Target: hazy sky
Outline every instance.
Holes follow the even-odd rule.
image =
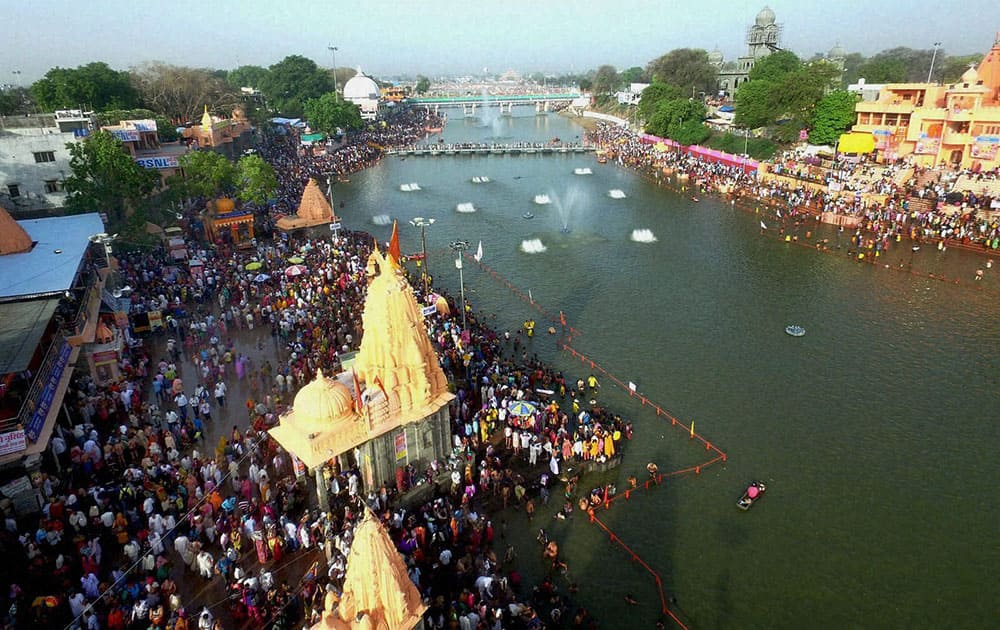
[[[7,25],[0,40],[0,82],[31,83],[53,66],[72,67],[99,59],[121,70],[153,59],[176,64],[229,69],[241,64],[269,65],[290,54],[302,54],[327,67],[333,63],[327,45],[337,45],[337,66],[357,66],[374,75],[474,73],[512,68],[521,71],[583,71],[607,62],[622,69],[645,63],[676,47],[720,48],[729,60],[744,52],[745,31],[765,2],[741,0],[463,0],[369,0],[244,0],[237,2],[218,0],[146,0],[0,0]],[[888,47],[930,48],[936,40],[952,55],[986,51],[994,42],[994,31],[1000,28],[1000,3],[995,0],[966,0],[959,5],[946,0],[770,0],[782,28],[782,46],[806,57],[840,43],[847,51],[871,54]]]

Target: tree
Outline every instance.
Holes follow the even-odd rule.
[[[305,102],[311,98],[317,98],[332,90],[332,82],[328,72],[317,67],[314,61],[298,55],[292,55],[269,67],[268,73],[261,82],[260,88],[265,95],[271,108],[284,116],[293,117],[302,117]]]
[[[681,48],[673,50],[666,54],[649,62],[647,66],[647,74],[652,80],[670,84],[679,87],[684,94],[691,95],[692,91],[713,94],[717,88],[717,68],[709,63],[708,52],[702,49]]]
[[[824,96],[816,106],[809,135],[809,143],[824,145],[833,145],[842,133],[849,129],[855,120],[855,106],[858,99],[855,95],[844,90],[835,90]]]
[[[593,88],[593,83],[591,79],[584,77],[580,77],[577,81],[578,88],[582,92],[588,92]]]
[[[620,79],[623,84],[640,83],[647,82],[647,77],[646,72],[643,68],[636,66],[624,70],[620,74]]]
[[[305,104],[304,113],[312,129],[331,135],[336,135],[338,128],[345,129],[362,129],[363,123],[358,106],[348,101],[341,99],[332,91],[318,98],[309,99]]]
[[[431,84],[430,80],[426,77],[422,75],[418,75],[415,90],[417,94],[422,95],[426,93],[429,89]]]
[[[738,88],[736,95],[736,108],[734,121],[736,125],[749,129],[754,129],[767,126],[775,121],[771,107],[771,96],[774,89],[773,84],[768,81],[747,81]]]
[[[964,72],[971,66],[978,66],[984,56],[981,54],[972,54],[960,56],[948,56],[941,62],[939,75],[942,81],[947,84],[958,82]]]
[[[859,78],[863,78],[869,83],[898,83],[905,81],[906,71],[905,65],[900,59],[882,58],[879,59],[873,58],[860,65],[857,71]]]
[[[38,107],[45,111],[54,111],[58,109],[89,108],[99,111],[106,109],[126,109],[140,106],[141,100],[139,93],[133,86],[128,73],[114,70],[103,62],[93,62],[86,65],[71,69],[55,67],[49,70],[43,78],[33,84],[30,89]]]
[[[705,105],[700,101],[681,97],[679,98],[660,101],[655,111],[646,125],[646,130],[655,135],[670,138],[685,145],[696,144],[706,139],[711,133],[703,123],[706,113]]]
[[[654,82],[644,89],[641,95],[638,107],[639,114],[645,120],[649,120],[656,110],[660,102],[682,98],[683,94],[677,87],[659,82]]]
[[[215,110],[230,110],[240,102],[239,91],[207,69],[176,66],[160,62],[152,62],[131,70],[133,81],[147,106],[175,121],[188,122],[197,118],[205,106]]]
[[[183,178],[171,180],[171,187],[180,185],[188,196],[217,197],[232,190],[237,180],[236,168],[230,160],[221,154],[208,150],[200,150],[187,153],[179,159],[179,163],[183,170]]]
[[[778,51],[756,61],[751,69],[748,77],[749,81],[776,81],[782,79],[786,75],[799,69],[803,65],[800,59],[792,51]]]
[[[32,110],[34,102],[28,89],[23,87],[12,87],[5,89],[0,89],[0,115],[8,116],[13,115],[22,115],[29,114]]]
[[[617,71],[612,65],[602,65],[597,70],[593,79],[593,91],[596,97],[606,97],[614,93],[617,89],[620,83]]]
[[[71,156],[70,161],[71,175],[66,179],[65,186],[68,193],[67,205],[71,212],[76,213],[104,211],[108,213],[110,221],[117,226],[124,219],[129,208],[134,208],[137,203],[154,190],[159,178],[156,172],[139,166],[125,150],[121,142],[107,131],[97,131],[82,142],[66,144]]]
[[[336,80],[335,84],[338,89],[342,93],[344,85],[357,74],[357,69],[346,67],[338,67],[338,68],[330,70],[331,81]],[[377,84],[381,85],[378,79],[374,79]]]
[[[276,174],[272,166],[259,155],[253,154],[241,158],[236,165],[236,182],[239,199],[244,202],[251,202],[261,207],[273,196],[278,187]]]
[[[859,77],[858,70],[861,65],[865,62],[865,57],[861,54],[856,52],[847,54],[844,61],[843,85],[846,86],[857,82]]]
[[[261,66],[249,65],[244,65],[229,71],[226,76],[226,82],[232,87],[238,89],[244,87],[259,88],[263,82],[269,71]]]

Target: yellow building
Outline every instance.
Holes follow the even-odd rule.
[[[856,122],[852,132],[872,134],[879,161],[888,161],[912,155],[914,163],[923,166],[946,164],[962,168],[989,170],[1000,166],[998,151],[1000,144],[1000,35],[977,68],[970,67],[956,84],[946,85],[922,83],[886,84],[875,102],[859,102],[856,106]]]

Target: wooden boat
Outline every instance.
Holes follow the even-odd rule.
[[[737,505],[740,509],[745,511],[750,509],[754,503],[760,500],[766,491],[766,487],[764,483],[759,481],[755,481],[750,483],[737,503]]]
[[[598,156],[597,162],[600,164],[606,164],[607,162],[607,158],[603,156],[599,157]]]
[[[799,337],[804,336],[806,331],[803,327],[796,325],[790,325],[785,327],[785,332],[789,335],[795,337]]]

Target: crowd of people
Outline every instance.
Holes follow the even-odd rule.
[[[559,518],[573,517],[579,475],[587,463],[614,460],[632,434],[632,424],[598,404],[598,381],[593,377],[571,381],[539,362],[521,331],[497,333],[469,311],[469,328],[460,331],[454,314],[428,317],[428,332],[457,396],[450,410],[455,447],[450,457],[364,492],[359,471],[348,464],[329,468],[325,490],[331,510],[317,510],[304,468],[265,433],[293,401],[295,392],[322,371],[337,372],[340,355],[360,346],[366,262],[374,242],[366,233],[348,232],[337,236],[260,239],[245,251],[203,243],[191,232],[187,246],[204,264],[195,268],[177,264],[164,249],[117,253],[119,280],[131,287],[132,314],[162,316],[150,332],[121,329],[127,341],[118,361],[118,377],[99,383],[87,375],[75,377],[65,400],[69,422],[56,427],[51,444],[53,458],[34,479],[46,502],[40,516],[19,519],[7,514],[2,541],[12,566],[2,616],[6,627],[66,626],[84,628],[214,628],[248,619],[256,627],[301,627],[319,620],[327,593],[341,589],[354,528],[366,509],[377,514],[406,560],[410,575],[429,607],[425,620],[430,628],[532,628],[550,624],[592,627],[587,609],[573,604],[565,564],[554,541],[540,540],[547,576],[532,589],[522,583],[515,546],[506,541],[505,508],[524,509],[530,518],[558,482],[567,482]],[[258,150],[275,164],[288,200],[318,168],[315,157],[278,135],[264,138]],[[427,502],[406,509],[395,500],[423,478],[439,489]],[[309,272],[293,276],[283,271],[296,256]],[[425,295],[420,282],[413,282],[418,300],[433,304],[438,295]],[[384,141],[412,142],[408,132],[381,136]],[[301,579],[287,579],[295,562],[301,563]]]
[[[723,190],[737,197],[771,204],[779,208],[778,218],[817,218],[824,213],[851,218],[857,226],[854,236],[857,240],[889,244],[903,237],[921,241],[949,240],[982,250],[1000,249],[1000,215],[991,195],[952,189],[939,171],[915,167],[904,162],[883,167],[864,162],[837,161],[832,167],[816,168],[804,163],[778,162],[773,172],[785,178],[760,178],[741,163],[725,163],[680,150],[662,150],[626,127],[602,123],[587,136],[590,141],[599,145],[620,165],[637,169],[660,180],[667,171],[682,177],[695,190],[710,191]],[[914,168],[913,176],[903,181],[897,176],[900,170]],[[954,174],[950,180],[957,183],[959,174]],[[914,200],[932,200],[925,205]]]

